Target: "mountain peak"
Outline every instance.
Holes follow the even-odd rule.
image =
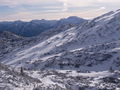
[[[82,19],[82,18],[75,16],[71,16],[66,19]]]

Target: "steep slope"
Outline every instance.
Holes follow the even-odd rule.
[[[62,24],[64,25],[59,25],[55,28],[49,30],[41,33],[41,34],[36,37],[33,37],[33,39],[44,41],[44,40],[48,39],[53,36],[65,31],[66,30],[70,29],[70,28],[79,26],[80,25],[68,24]],[[81,25],[85,23],[84,21],[83,23],[79,24]]]
[[[94,70],[95,67],[93,66],[97,66],[97,68],[99,64],[100,65],[100,69],[99,67],[98,70],[102,69],[104,70],[108,69],[107,70],[111,67],[112,64],[112,67],[115,67],[115,69],[120,69],[119,64],[120,66],[119,54],[119,50],[120,46],[119,42],[120,38],[119,34],[120,32],[120,10],[118,10],[116,11],[110,12],[106,14],[96,18],[88,22],[81,26],[77,29],[76,28],[77,34],[73,34],[75,35],[71,41],[62,45],[62,46],[58,48],[60,48],[64,47],[64,49],[65,53],[61,54],[61,56],[57,57],[57,56],[50,58],[47,61],[47,66],[61,65],[69,67],[73,66],[74,67],[85,66],[89,65],[93,68],[90,68]],[[109,67],[103,67],[107,65]],[[46,62],[45,63],[46,65]]]
[[[19,66],[18,64],[25,66],[27,65],[28,67],[28,63],[32,63],[37,61],[40,60],[40,62],[43,61],[48,61],[50,60],[46,60],[51,57],[58,56],[65,52],[71,52],[72,50],[74,51],[84,48],[82,49],[86,48],[86,49],[92,45],[101,46],[98,44],[103,44],[105,45],[113,42],[114,41],[118,42],[118,46],[119,45],[119,41],[118,40],[120,39],[119,32],[120,34],[120,28],[119,30],[120,22],[119,24],[120,18],[119,19],[120,14],[120,12],[118,9],[117,11],[108,13],[99,17],[96,18],[83,24],[83,25],[66,30],[53,36],[52,36],[46,40],[38,43],[38,44],[35,45],[18,51],[16,52],[11,52],[16,54],[12,55],[12,57],[10,53],[11,58],[5,58],[5,60],[3,60],[3,62],[9,65],[15,65]],[[93,56],[95,52],[93,51],[97,48],[96,47],[92,47],[94,48],[94,50],[90,52],[93,52]],[[88,57],[85,54],[86,58],[87,58],[91,57],[91,53]],[[84,50],[82,55],[84,55],[85,51]],[[117,48],[119,48],[119,46],[114,47]],[[106,54],[108,52],[110,52],[106,50]],[[97,56],[93,58],[94,60]],[[115,48],[110,48],[113,49]],[[101,52],[100,50],[99,52]],[[62,55],[61,57],[63,57]],[[100,48],[101,50],[101,47]],[[74,57],[74,54],[73,55]]]
[[[86,31],[79,34],[78,35],[78,39],[80,43],[80,46],[82,43],[82,45],[86,44],[93,45],[91,44],[95,45],[93,44],[103,43],[115,41],[120,39],[119,32],[120,34],[120,10],[116,10],[118,11],[113,11],[106,14],[102,16],[96,18],[90,21],[87,21],[89,22],[82,27],[78,29],[80,30],[78,31],[86,30]]]
[[[58,47],[66,43],[71,41],[73,39],[75,32],[74,30],[76,29],[73,28],[69,29],[54,36],[48,39],[37,44],[36,45],[24,48],[17,51],[17,50],[8,54],[8,57],[11,57],[9,58],[6,57],[4,61],[3,59],[4,64],[6,61],[6,64],[13,65],[11,64],[15,65],[15,62],[17,66],[19,66],[18,63],[21,65],[21,62],[23,66],[24,64],[22,63],[26,63],[27,65],[27,61],[31,61],[40,59],[42,56],[47,55],[50,53],[48,52],[52,53],[50,51],[57,48]],[[63,51],[64,49],[65,48],[61,49],[59,51],[59,49],[55,52],[60,52],[61,50]]]

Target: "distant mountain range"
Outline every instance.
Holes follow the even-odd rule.
[[[26,37],[30,37],[38,35],[43,32],[51,29],[56,28],[60,26],[71,24],[72,25],[78,25],[84,22],[85,21],[87,20],[74,16],[72,16],[64,19],[56,20],[43,20],[45,19],[39,20],[33,20],[29,22],[20,21],[6,22],[0,22],[0,32],[5,31],[9,31],[14,33],[18,35],[20,35]]]

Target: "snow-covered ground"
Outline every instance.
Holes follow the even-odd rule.
[[[110,12],[94,19],[87,22],[82,25],[71,28],[72,29],[65,30],[52,36],[51,37],[44,40],[37,40],[40,42],[33,42],[35,43],[29,45],[29,43],[25,46],[19,46],[19,49],[16,48],[10,52],[8,52],[5,56],[1,58],[1,62],[6,65],[12,66],[12,68],[15,68],[15,71],[18,71],[20,67],[24,67],[24,71],[33,81],[33,78],[37,78],[41,83],[40,84],[32,83],[29,81],[28,83],[32,84],[31,87],[28,86],[30,85],[26,85],[25,90],[28,90],[28,88],[31,88],[34,90],[120,90],[120,36],[120,10]],[[24,85],[24,81],[20,83]],[[26,77],[21,76],[24,78]],[[22,90],[22,87],[20,87],[21,89]],[[39,39],[38,36],[37,39]]]

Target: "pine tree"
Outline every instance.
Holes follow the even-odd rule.
[[[112,72],[110,73],[114,72],[113,67],[112,69],[112,65],[109,69],[109,72]]]
[[[21,66],[20,73],[22,75],[24,75],[24,72],[22,67]]]

